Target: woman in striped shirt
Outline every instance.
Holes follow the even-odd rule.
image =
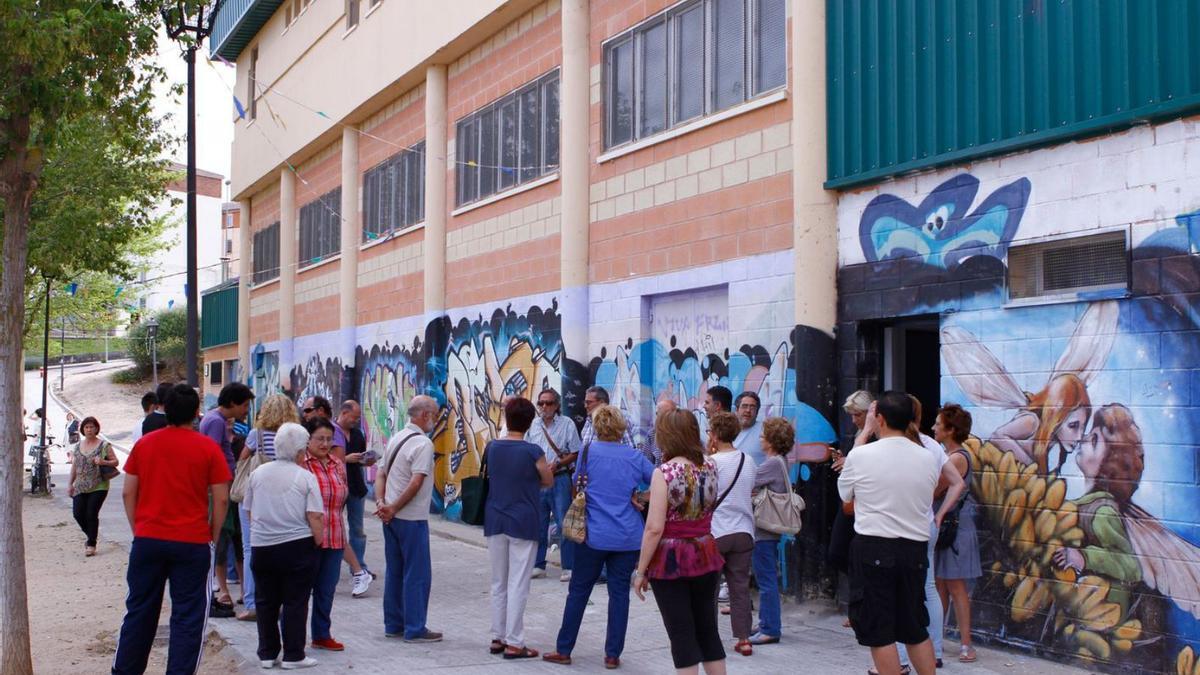
[[[318,567],[312,594],[311,634],[313,647],[333,651],[344,651],[344,645],[331,637],[331,609],[340,574],[346,540],[345,524],[342,512],[349,493],[345,464],[332,453],[333,426],[329,419],[314,416],[303,424],[310,434],[305,467],[316,476],[325,512],[325,525],[323,537],[318,543]]]

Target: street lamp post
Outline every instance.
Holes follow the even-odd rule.
[[[205,17],[205,2],[177,0],[172,6],[163,7],[162,14],[170,38],[180,41],[184,48],[184,57],[187,64],[187,251],[187,279],[186,360],[187,382],[190,386],[198,386],[198,343],[199,329],[197,275],[196,137],[195,120],[195,64],[196,52],[202,41],[211,33],[211,27]],[[195,11],[194,23],[190,22],[193,7]]]
[[[154,387],[156,391],[158,386],[157,367],[157,362],[156,339],[159,325],[156,319],[152,317],[146,322],[147,334],[147,338],[150,342],[153,379]]]

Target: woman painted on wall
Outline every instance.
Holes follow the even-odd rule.
[[[1037,393],[1024,393],[1003,364],[969,332],[959,327],[947,327],[942,330],[942,354],[952,375],[969,398],[977,405],[1014,409],[1018,411],[1010,421],[996,428],[988,440],[1002,452],[1011,452],[1022,465],[1037,464],[1039,475],[1048,475],[1051,450],[1058,449],[1053,470],[1056,474],[1083,437],[1091,406],[1087,385],[1103,367],[1111,350],[1117,329],[1118,305],[1112,301],[1092,303],[1084,313],[1045,387]]]

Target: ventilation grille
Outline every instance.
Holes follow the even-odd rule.
[[[1125,232],[1119,231],[1104,234],[1009,247],[1008,256],[1008,281],[1009,297],[1014,300],[1050,296],[1058,296],[1092,291],[1128,288],[1128,264]]]

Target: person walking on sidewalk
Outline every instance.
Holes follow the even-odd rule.
[[[539,536],[533,577],[545,576],[549,522],[552,515],[561,539],[559,551],[562,571],[560,581],[566,582],[570,580],[574,561],[575,543],[561,536],[563,519],[570,504],[572,478],[581,445],[580,435],[573,422],[560,414],[561,398],[555,389],[545,389],[538,394],[537,401],[538,415],[525,435],[525,440],[542,448],[547,462],[551,468],[554,479],[553,485],[541,491]]]
[[[345,646],[331,636],[331,613],[334,596],[339,579],[346,539],[342,514],[348,493],[345,464],[331,453],[333,423],[322,417],[313,417],[303,424],[309,435],[304,467],[316,477],[322,499],[325,525],[322,538],[317,541],[317,571],[312,593],[311,635],[313,648],[335,651],[343,651]]]
[[[73,515],[86,537],[85,556],[93,556],[96,552],[99,522],[99,513],[108,494],[109,482],[101,474],[101,466],[116,467],[119,462],[109,443],[99,438],[100,424],[96,418],[88,416],[79,424],[84,437],[72,447],[72,465],[69,480],[68,495],[72,497]]]
[[[711,520],[718,497],[718,483],[715,464],[705,454],[700,442],[698,421],[691,412],[677,409],[663,412],[656,421],[654,435],[663,460],[652,476],[649,510],[638,563],[630,584],[643,602],[647,588],[651,587],[669,638],[673,663],[680,675],[694,675],[702,662],[707,675],[725,675],[725,654],[718,628],[716,598],[719,572],[724,564],[711,530]]]
[[[127,579],[126,613],[120,631],[111,673],[118,675],[143,673],[157,632],[164,589],[169,579],[171,600],[170,635],[166,670],[170,673],[192,673],[198,669],[203,650],[209,608],[213,541],[220,533],[228,503],[229,482],[233,479],[219,445],[190,427],[200,411],[199,395],[190,386],[183,384],[172,387],[163,399],[167,426],[138,440],[126,461],[123,497],[126,513],[134,535],[130,551]]]
[[[345,465],[349,494],[346,501],[346,522],[349,545],[343,558],[351,570],[353,583],[352,597],[362,597],[368,590],[375,576],[367,567],[365,557],[367,539],[364,527],[365,502],[368,492],[364,469],[375,464],[374,453],[367,453],[365,437],[360,427],[361,407],[355,400],[346,400],[341,406],[335,429],[341,432],[345,440]]]
[[[299,416],[293,402],[284,394],[271,394],[263,401],[258,409],[254,427],[247,436],[244,448],[238,460],[248,459],[254,452],[262,452],[268,460],[274,460],[276,455],[274,441],[278,429],[285,423],[299,423]],[[251,520],[248,507],[243,503],[239,506],[239,515],[244,556],[242,585],[244,609],[236,614],[237,621],[256,621],[256,586],[253,572]]]
[[[439,642],[443,636],[427,627],[426,623],[431,584],[431,566],[428,519],[432,500],[434,455],[432,442],[427,436],[436,426],[439,410],[437,402],[429,396],[417,395],[411,400],[408,407],[409,422],[402,431],[392,438],[386,449],[384,469],[376,476],[376,514],[383,523],[386,564],[383,605],[385,634],[389,637],[402,637],[407,642]]]
[[[523,617],[528,597],[534,560],[538,547],[537,527],[545,521],[539,513],[541,490],[553,484],[554,479],[543,449],[524,440],[537,413],[529,399],[514,397],[505,404],[506,433],[503,438],[490,442],[485,449],[486,478],[489,487],[484,523],[491,570],[492,630],[491,654],[503,653],[505,659],[535,658],[539,653],[525,645]]]
[[[627,433],[625,417],[616,406],[600,405],[593,410],[591,418],[596,440],[584,447],[575,474],[575,481],[586,485],[586,540],[577,546],[574,571],[570,583],[555,652],[542,656],[545,661],[565,665],[569,664],[589,597],[603,570],[607,568],[608,608],[604,666],[608,669],[618,668],[625,641],[629,609],[630,579],[637,562],[644,524],[639,512],[633,503],[633,496],[640,484],[649,484],[655,468],[638,449],[620,441]]]
[[[296,669],[314,666],[319,662],[305,654],[305,630],[309,601],[317,570],[320,542],[324,541],[325,508],[318,480],[314,474],[303,467],[310,435],[301,425],[289,422],[280,426],[274,437],[275,459],[254,470],[249,479],[243,504],[251,521],[251,563],[256,580],[257,655],[263,668],[280,665],[285,669]]]
[[[751,634],[752,614],[750,594],[750,578],[754,549],[754,525],[752,493],[756,475],[756,464],[748,454],[737,449],[733,444],[741,428],[738,418],[732,413],[722,411],[714,414],[709,420],[709,446],[713,462],[717,468],[719,502],[713,514],[711,528],[724,561],[723,572],[728,589],[729,609],[733,636],[736,640],[734,650],[745,657],[753,654],[753,648],[749,640]]]

